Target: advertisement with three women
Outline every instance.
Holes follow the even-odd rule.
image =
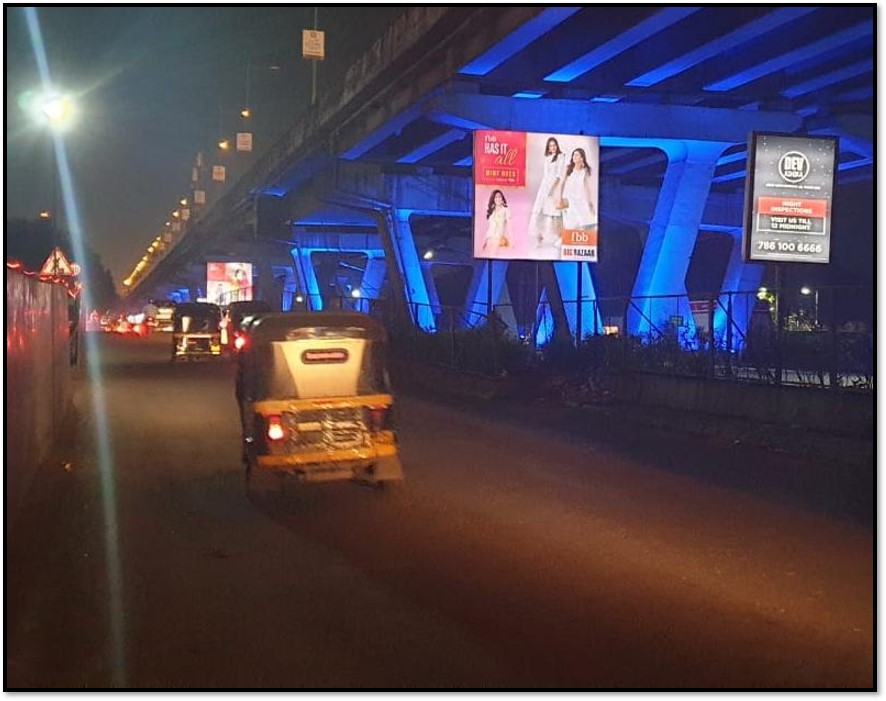
[[[591,136],[480,130],[474,133],[474,199],[473,240],[475,258],[491,259],[597,262],[598,232],[599,154],[599,138]]]

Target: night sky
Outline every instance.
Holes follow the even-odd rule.
[[[77,97],[80,116],[65,138],[85,235],[119,285],[160,231],[181,197],[189,196],[191,168],[198,150],[207,154],[207,165],[217,162],[215,145],[221,135],[230,136],[241,127],[239,111],[246,99],[248,65],[254,154],[225,154],[230,174],[243,173],[311,103],[311,65],[301,58],[301,30],[314,27],[314,6],[218,7],[37,7],[51,75],[56,85]],[[6,7],[5,12],[6,60],[6,216],[31,218],[53,205],[51,140],[44,127],[36,125],[19,105],[22,93],[39,87],[40,81],[22,7]],[[342,79],[346,71],[407,7],[363,7],[319,6],[318,28],[326,31],[326,61],[318,66],[318,92]]]

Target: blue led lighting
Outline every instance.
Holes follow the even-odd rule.
[[[466,132],[456,129],[452,129],[398,159],[397,163],[415,163],[427,156],[465,137]]]
[[[545,10],[533,19],[524,24],[486,52],[463,67],[458,73],[465,75],[484,76],[520,51],[580,10],[582,7],[553,7]]]
[[[870,36],[873,31],[873,23],[868,20],[855,26],[814,42],[803,48],[789,52],[745,70],[704,86],[704,90],[713,91],[728,91],[755,81],[761,78],[789,67],[794,63],[810,59],[821,53],[829,51],[835,48],[861,40]]]
[[[456,162],[452,165],[459,166],[473,166],[473,159],[471,155]]]
[[[812,7],[796,7],[779,9],[744,26],[726,35],[672,60],[626,83],[627,86],[640,87],[649,87],[679,74],[706,60],[725,53],[730,50],[787,23],[792,22],[818,8]]]
[[[838,171],[846,171],[862,167],[865,167],[873,164],[873,158],[862,158],[855,160],[849,161],[839,164]]]
[[[287,194],[287,190],[279,187],[266,186],[264,187],[253,188],[249,193],[252,195],[282,197]]]
[[[590,98],[590,101],[600,103],[615,103],[620,102],[623,98],[622,96],[610,95],[601,95]]]
[[[717,161],[717,167],[719,167],[731,163],[745,160],[747,156],[746,150],[742,150],[731,154],[720,157]]]
[[[783,91],[782,95],[789,98],[795,98],[836,83],[845,80],[874,71],[874,63],[872,59],[868,59],[845,67],[791,87]]]
[[[714,183],[721,183],[739,179],[742,179],[746,177],[746,170],[742,170],[736,172],[714,177],[711,182]]]
[[[663,10],[606,43],[587,53],[570,63],[546,76],[545,80],[556,82],[569,82],[672,25],[682,20],[701,9],[697,7],[674,7]]]
[[[537,99],[542,97],[547,93],[540,91],[521,91],[516,93],[511,96],[517,98],[530,99]]]

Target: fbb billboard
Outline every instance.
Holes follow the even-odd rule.
[[[772,134],[754,133],[749,141],[743,249],[745,261],[830,263],[831,226],[837,155],[837,137],[800,137]]]
[[[252,264],[240,262],[207,262],[207,278],[206,289],[208,302],[224,306],[236,301],[249,301],[253,299],[252,278]]]
[[[597,262],[598,234],[599,138],[590,136],[535,133],[495,130],[474,131],[474,185],[473,250],[475,258]]]

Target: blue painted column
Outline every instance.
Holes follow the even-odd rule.
[[[650,227],[632,294],[635,306],[628,309],[628,332],[632,334],[646,334],[652,331],[664,332],[670,316],[679,315],[694,332],[694,322],[686,293],[685,280],[711,185],[711,181],[718,158],[732,143],[688,140],[669,140],[658,143],[668,156],[669,162]],[[656,300],[639,298],[663,295],[677,295],[669,299]]]
[[[378,299],[384,283],[387,265],[383,251],[375,251],[373,252],[367,252],[368,257],[366,267],[361,284],[362,296],[371,299]]]
[[[436,323],[420,259],[415,244],[409,220],[410,210],[393,207],[393,229],[391,237],[397,261],[403,276],[407,302],[414,323],[425,331],[432,332],[436,331]]]
[[[485,260],[475,260],[473,266],[473,274],[467,293],[463,317],[463,327],[470,328],[485,324],[489,308],[489,262]],[[492,261],[492,305],[497,304],[500,299],[505,282],[509,261]]]
[[[295,247],[291,252],[298,282],[298,288],[305,296],[307,310],[319,311],[324,309],[323,301],[311,258],[312,249]]]
[[[742,253],[742,232],[738,229],[733,235],[733,246],[725,273],[718,306],[714,314],[714,335],[718,342],[725,343],[727,335],[727,315],[731,296],[732,319],[732,350],[740,350],[745,344],[745,338],[756,301],[756,295],[766,265],[753,263],[744,263]],[[725,294],[730,292],[739,292],[744,294]]]

